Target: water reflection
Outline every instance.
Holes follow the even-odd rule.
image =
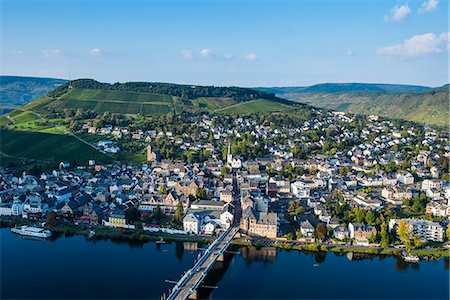
[[[316,264],[317,263],[323,263],[325,261],[327,254],[326,252],[318,251],[320,252],[316,252],[314,256]]]

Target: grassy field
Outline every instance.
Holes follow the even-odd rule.
[[[122,91],[105,90],[89,89],[80,89],[76,88],[72,89],[61,97],[62,99],[81,100],[110,101],[140,102],[155,102],[172,104],[172,97],[168,95],[153,94],[147,93],[130,92]]]
[[[118,91],[113,91],[89,89],[72,89],[57,100],[46,104],[49,108],[62,109],[68,108],[73,109],[85,109],[92,110],[98,113],[108,112],[115,113],[131,114],[160,115],[166,114],[172,110],[173,100],[171,96],[165,95]]]
[[[14,122],[19,124],[22,123],[27,123],[41,119],[41,117],[40,117],[34,113],[29,111],[24,111],[20,113],[15,115],[12,119]]]
[[[32,160],[32,159],[49,162],[70,161],[68,162],[76,161],[80,164],[87,164],[88,159],[94,159],[103,162],[111,162],[112,158],[103,154],[73,137],[68,135],[50,134],[24,131],[0,130],[0,136],[2,156],[18,160]]]
[[[202,97],[204,98],[199,98],[192,101],[192,104],[197,107],[201,109],[211,110],[215,110],[227,107],[233,105],[237,104],[238,102],[231,98],[222,98]]]
[[[240,114],[245,113],[256,113],[275,112],[286,111],[294,109],[290,106],[283,104],[262,99],[252,100],[254,101],[243,102],[223,108],[215,110],[215,112],[227,114],[232,113]]]

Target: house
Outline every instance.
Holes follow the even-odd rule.
[[[376,236],[377,232],[376,228],[372,226],[366,226],[365,224],[361,223],[349,223],[348,227],[349,233],[349,237],[353,239],[360,238],[364,238],[369,239]]]
[[[446,205],[447,204],[442,204],[436,201],[432,201],[428,203],[426,207],[426,213],[430,214],[434,216],[441,217],[446,217],[446,216],[450,217],[450,206]]]
[[[183,219],[183,230],[188,233],[193,234],[199,234],[200,228],[200,223],[201,221],[199,216],[193,213],[188,213]]]
[[[346,226],[341,225],[336,227],[335,227],[333,231],[333,234],[335,238],[340,240],[344,240],[349,238],[349,232]]]
[[[295,197],[302,198],[309,198],[310,196],[310,189],[309,185],[301,181],[298,181],[291,183],[291,192]]]
[[[422,181],[421,188],[422,191],[434,190],[435,189],[440,189],[441,185],[441,181],[439,180],[434,180],[426,179]]]
[[[402,205],[403,203],[403,199],[411,199],[412,197],[412,193],[410,189],[407,189],[395,186],[390,186],[386,187],[382,190],[381,195],[384,199],[385,201],[395,205]]]
[[[414,184],[414,177],[411,173],[407,172],[403,172],[396,174],[397,178],[397,182],[404,185],[410,185]]]
[[[241,229],[251,235],[254,235],[271,238],[277,238],[278,226],[277,214],[273,213],[257,212],[252,207],[247,207],[243,214],[240,225]]]
[[[381,206],[382,202],[380,200],[372,198],[368,194],[364,193],[358,193],[358,195],[352,199],[357,203],[365,208],[372,209],[376,209],[381,208]]]
[[[233,200],[233,195],[231,190],[227,188],[221,190],[220,195],[220,201],[227,203],[232,202]]]
[[[0,216],[11,216],[12,214],[12,203],[10,202],[6,203],[0,203]]]
[[[200,210],[216,210],[221,211],[224,209],[225,205],[226,204],[220,201],[208,200],[197,200],[191,204],[191,209]]]
[[[126,227],[126,221],[125,214],[124,210],[120,209],[115,209],[110,213],[109,218],[109,226],[113,227],[117,227],[122,228]]]
[[[18,200],[14,200],[11,207],[12,213],[12,215],[17,216],[22,216],[22,215],[24,208],[24,203],[22,201]]]
[[[313,226],[308,220],[304,221],[300,224],[300,231],[303,237],[311,238],[314,237],[315,228]]]
[[[230,204],[228,205],[226,205],[222,211],[221,215],[220,216],[220,221],[225,227],[225,229],[228,229],[231,225],[233,223],[234,217],[234,207]]]

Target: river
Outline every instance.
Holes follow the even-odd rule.
[[[178,280],[183,272],[192,266],[194,261],[204,245],[182,242],[164,244],[132,242],[102,239],[88,241],[82,236],[61,236],[46,240],[30,240],[14,234],[4,227],[0,230],[1,252],[1,299],[157,299],[172,286],[166,280]],[[394,257],[371,256],[366,258],[342,256],[331,253],[308,253],[262,248],[234,247],[226,254],[224,262],[216,263],[203,284],[214,288],[203,288],[198,292],[201,297],[216,299],[287,299],[422,299],[449,299],[449,259],[411,264]]]

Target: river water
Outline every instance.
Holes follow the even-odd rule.
[[[9,228],[0,229],[1,253],[1,299],[158,299],[173,286],[164,280],[178,280],[184,271],[190,268],[204,245],[187,242],[180,242],[164,244],[132,242],[104,239],[87,241],[83,236],[61,236],[46,240],[30,240],[11,233]],[[332,253],[307,253],[263,248],[233,247],[225,256],[225,262],[217,262],[202,284],[210,287],[198,290],[200,297],[216,299],[392,299],[449,299],[449,259],[411,264],[394,257],[369,256],[363,257],[344,255],[340,256]]]

